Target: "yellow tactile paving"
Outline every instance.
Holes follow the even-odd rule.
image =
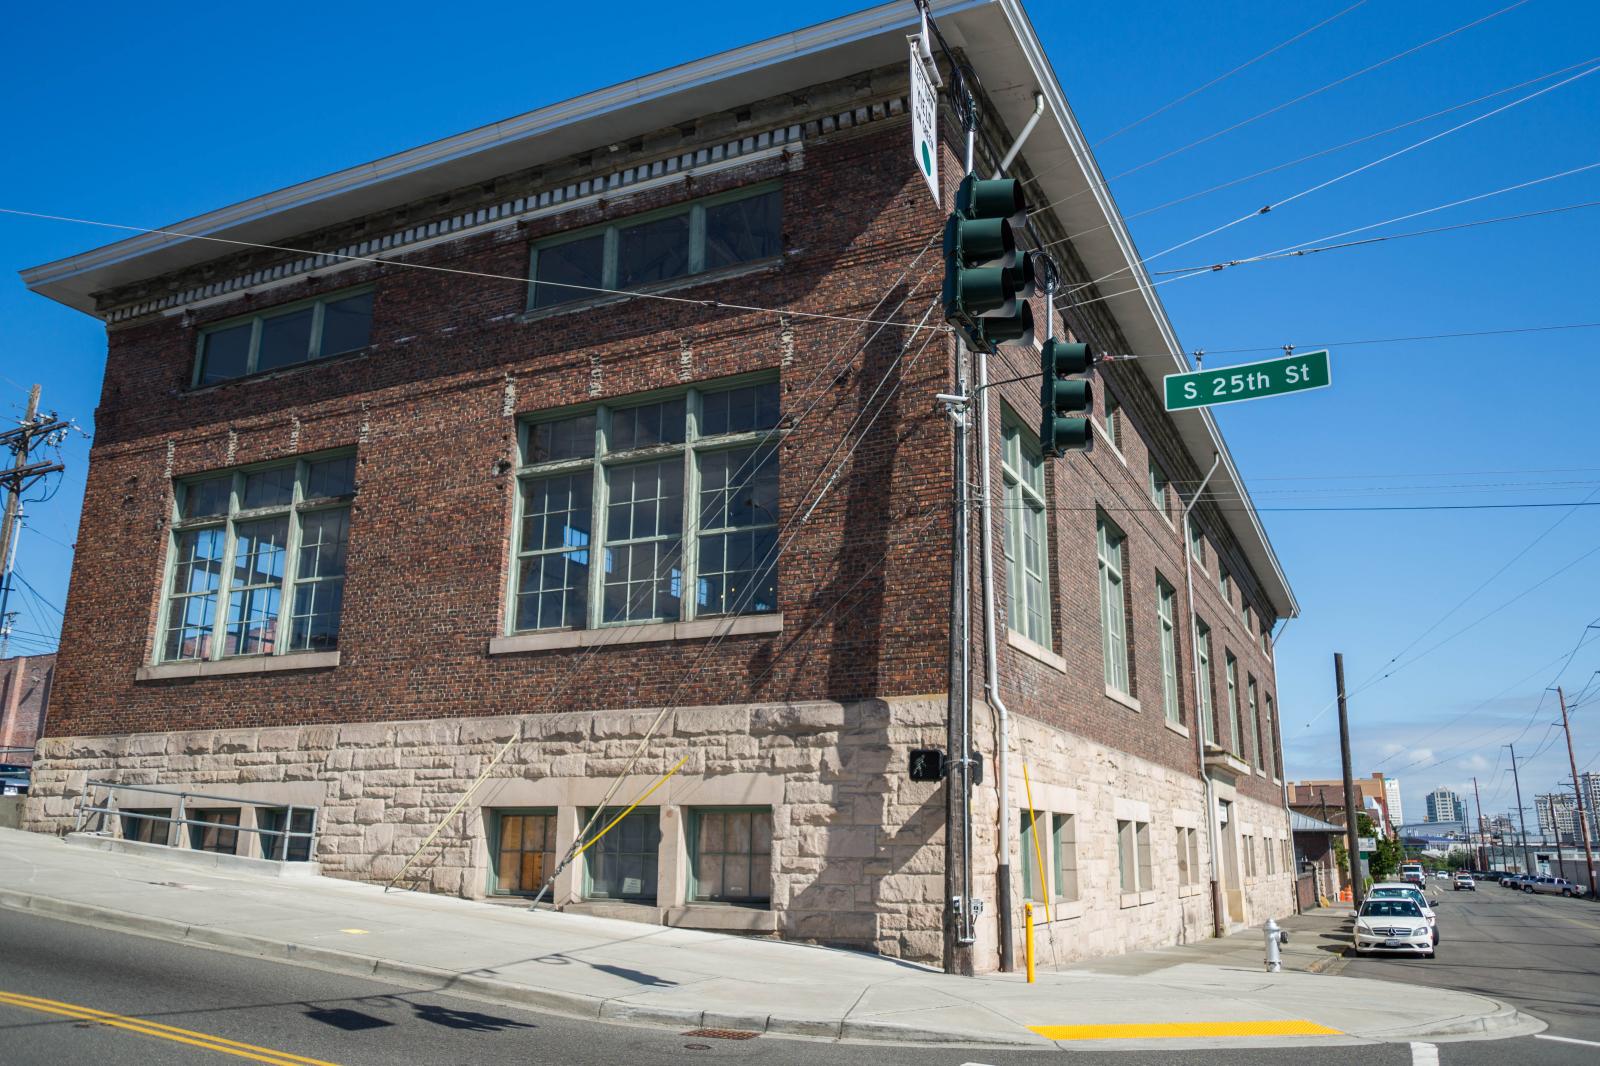
[[[1125,1039],[1343,1035],[1340,1031],[1303,1019],[1274,1020],[1068,1025],[1037,1025],[1027,1027],[1033,1032],[1050,1040],[1104,1040]]]

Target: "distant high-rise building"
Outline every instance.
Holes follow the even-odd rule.
[[[1516,824],[1509,814],[1495,815],[1491,823],[1493,834],[1502,837],[1510,837],[1516,833]]]
[[[1391,825],[1397,827],[1404,822],[1401,793],[1401,781],[1396,778],[1382,778],[1386,804]]]
[[[1585,817],[1588,823],[1592,842],[1600,845],[1600,772],[1586,772],[1579,775],[1579,782]]]
[[[1578,835],[1576,798],[1572,793],[1558,792],[1546,794],[1539,794],[1534,797],[1539,830],[1542,837],[1554,837],[1561,842],[1574,842]]]
[[[1442,785],[1428,795],[1426,801],[1427,810],[1425,822],[1465,821],[1465,806],[1460,796]]]

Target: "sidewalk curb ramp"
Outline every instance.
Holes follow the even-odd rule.
[[[354,976],[405,984],[427,982],[429,991],[457,993],[513,1007],[533,1009],[577,1018],[678,1029],[710,1027],[751,1031],[788,1037],[981,1048],[1047,1048],[1054,1044],[1030,1033],[1013,1040],[991,1035],[978,1039],[968,1034],[865,1020],[826,1020],[661,1007],[633,1002],[627,997],[602,998],[527,986],[480,976],[292,942],[281,941],[0,888],[0,907],[189,945],[232,952]]]

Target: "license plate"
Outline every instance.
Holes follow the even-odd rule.
[[[1385,941],[1385,947],[1392,949],[1399,948],[1401,945],[1400,941],[1396,939],[1389,939]]]

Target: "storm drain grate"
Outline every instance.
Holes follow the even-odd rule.
[[[727,1029],[704,1028],[686,1032],[680,1035],[688,1037],[710,1038],[730,1040],[748,1040],[760,1036],[759,1032]]]

